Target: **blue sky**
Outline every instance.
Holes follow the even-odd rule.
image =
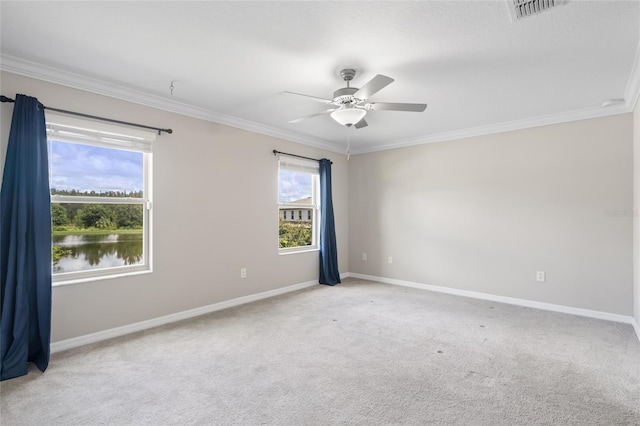
[[[286,203],[309,197],[312,195],[312,175],[305,173],[298,173],[289,171],[279,170],[279,203]]]
[[[82,192],[93,190],[97,192],[112,191],[123,191],[127,192],[143,190],[143,153],[56,141],[53,141],[51,145],[51,187],[60,190],[70,190],[75,189]]]

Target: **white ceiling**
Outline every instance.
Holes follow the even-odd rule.
[[[242,1],[158,2],[60,2],[0,1],[2,69],[341,152],[350,132],[351,152],[358,153],[472,135],[631,111],[640,91],[640,1],[571,1],[544,13],[513,22],[505,1],[352,1],[246,2]],[[371,97],[370,101],[428,103],[426,112],[371,111],[367,114],[368,128],[347,130],[326,115],[290,125],[289,120],[326,109],[326,105],[280,93],[286,90],[327,98],[343,84],[338,72],[345,67],[358,70],[352,86],[360,87],[378,73],[390,76],[396,81]],[[625,98],[625,103],[604,108],[600,105],[609,98]],[[169,128],[172,123],[150,123]],[[172,80],[175,88],[172,96],[169,87]]]

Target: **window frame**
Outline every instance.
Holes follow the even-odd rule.
[[[279,239],[277,243],[278,254],[282,255],[306,252],[319,250],[320,212],[320,207],[321,203],[320,196],[319,173],[319,165],[317,161],[307,160],[280,154],[278,157],[278,189],[277,193],[278,217],[280,219],[280,211],[283,209],[290,209],[293,216],[295,211],[300,209],[300,204],[290,203],[280,203],[279,199],[280,193],[280,171],[283,169],[282,164],[284,162],[290,165],[298,165],[302,168],[298,171],[291,167],[284,166],[284,170],[300,173],[305,173],[311,175],[312,186],[311,193],[312,203],[304,206],[311,208],[312,238],[311,245],[279,248]],[[286,210],[284,216],[286,220]],[[292,218],[292,222],[296,220]]]
[[[51,195],[51,206],[55,203],[68,204],[141,205],[143,213],[142,252],[142,263],[135,265],[127,265],[77,271],[55,273],[52,259],[52,285],[57,286],[148,273],[153,272],[152,234],[153,212],[152,183],[152,160],[151,143],[155,138],[155,134],[119,126],[108,125],[88,120],[81,120],[55,115],[47,114],[47,141],[50,150],[55,141],[103,148],[129,151],[142,153],[143,159],[143,198],[123,197],[106,197],[81,195],[77,196],[67,195]],[[129,146],[119,145],[109,138],[105,144],[97,138],[71,137],[59,134],[52,130],[56,125],[69,125],[80,126],[86,129],[91,129],[97,133],[106,132],[110,134],[131,135],[135,139],[141,139],[142,134],[149,149],[142,149],[139,142],[133,143]],[[54,171],[50,163],[49,178],[50,186],[54,175]]]

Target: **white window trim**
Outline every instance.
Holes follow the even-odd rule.
[[[153,271],[152,233],[153,228],[152,167],[152,143],[157,135],[151,132],[87,120],[83,120],[62,115],[46,113],[47,127],[47,136],[49,140],[140,152],[143,154],[143,173],[144,179],[143,190],[144,198],[107,197],[51,195],[51,203],[84,203],[107,204],[142,204],[144,213],[143,248],[143,264],[61,273],[52,272],[52,286],[59,286],[149,273]],[[78,129],[76,134],[71,135],[59,131],[70,127]]]
[[[279,255],[284,255],[316,251],[319,251],[320,215],[320,199],[319,176],[319,165],[316,161],[301,159],[283,154],[278,154],[278,173],[281,169],[281,163],[286,163],[285,169],[296,171],[303,173],[308,173],[313,175],[312,184],[312,199],[316,202],[310,205],[305,205],[305,207],[312,206],[312,245],[281,248],[277,246]],[[279,213],[281,207],[297,209],[301,208],[300,204],[282,203],[278,203],[278,227],[280,218]]]

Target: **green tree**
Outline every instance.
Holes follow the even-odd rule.
[[[116,224],[108,217],[103,216],[98,219],[98,220],[95,225],[96,228],[103,229],[112,229],[116,228]]]
[[[114,227],[115,221],[115,216],[104,205],[98,204],[85,204],[77,213],[77,217],[81,225],[86,228],[92,228],[90,227],[106,229]]]
[[[61,204],[57,203],[52,203],[51,208],[52,224],[55,228],[55,226],[64,226],[69,224],[69,218],[66,210]]]
[[[143,228],[143,206],[141,205],[125,204],[115,205],[116,219],[118,228],[128,228],[132,229],[137,228]]]
[[[79,225],[79,221],[77,221],[77,212],[84,206],[83,204],[75,203],[61,203],[63,204],[59,204],[67,211],[67,216],[72,225]]]

